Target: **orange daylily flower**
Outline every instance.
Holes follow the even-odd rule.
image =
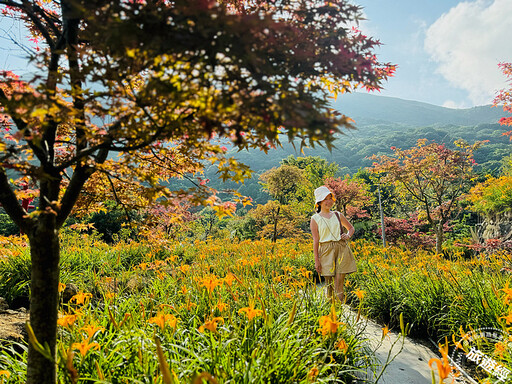
[[[338,327],[343,324],[345,323],[339,322],[338,323],[334,305],[332,306],[331,307],[331,311],[329,315],[330,316],[321,316],[319,319],[320,328],[317,329],[318,332],[322,333],[323,337],[330,333],[334,334],[338,331]]]
[[[353,293],[357,296],[359,300],[362,300],[364,298],[366,291],[358,289],[356,290],[354,290]]]
[[[504,297],[503,302],[506,306],[512,299],[512,288],[509,288],[509,282],[507,282],[504,288],[500,289],[500,290],[504,292],[506,296]]]
[[[100,332],[105,330],[105,328],[100,326],[97,326],[90,324],[79,329],[86,331],[84,332],[86,332],[88,336],[88,340],[92,338],[95,334],[96,332],[100,331]]]
[[[336,345],[336,348],[343,352],[345,354],[346,354],[348,350],[348,346],[345,340],[343,339],[340,339]]]
[[[229,305],[223,302],[219,302],[216,304],[216,308],[221,312],[223,312],[228,306]]]
[[[382,332],[383,332],[382,336],[382,340],[384,339],[389,332],[389,329],[387,324],[386,326],[382,328]]]
[[[451,366],[448,359],[448,343],[445,338],[445,345],[439,345],[439,351],[441,354],[441,359],[437,358],[433,358],[429,360],[429,367],[433,370],[432,364],[436,363],[439,376],[441,382],[448,377],[452,370]]]
[[[97,342],[89,343],[89,339],[85,339],[87,340],[84,340],[80,343],[73,343],[72,345],[72,349],[76,349],[79,350],[82,356],[85,356],[90,349],[99,350],[100,346]]]
[[[238,311],[239,314],[244,313],[247,317],[250,322],[253,318],[260,316],[262,316],[263,312],[263,310],[257,309],[256,310],[252,304],[248,307],[242,308]]]
[[[508,315],[504,317],[500,317],[500,319],[505,319],[506,323],[507,324],[508,324],[512,323],[512,313],[509,313]]]
[[[199,327],[198,331],[202,333],[203,333],[206,328],[212,332],[217,332],[217,325],[220,323],[224,323],[224,319],[221,317],[215,317],[211,320],[206,321],[203,325]]]
[[[11,375],[12,374],[8,371],[4,370],[0,370],[0,376],[6,376],[7,379],[9,379]]]
[[[210,275],[201,279],[200,284],[200,286],[202,286],[206,288],[209,294],[212,294],[213,290],[218,286],[222,285],[222,280],[220,279],[215,275]]]
[[[229,287],[231,287],[235,279],[235,276],[233,274],[229,273],[223,279]]]
[[[68,315],[60,316],[57,321],[57,324],[64,327],[68,327],[74,324],[74,323],[78,317],[77,313],[72,315]]]
[[[338,326],[344,324],[341,322],[336,322],[338,321],[332,319],[331,316],[321,316],[319,319],[320,329],[319,327],[317,331],[321,333],[324,336],[330,333],[334,334],[338,331]]]
[[[149,323],[152,323],[158,325],[163,331],[164,329],[166,324],[170,324],[170,327],[175,328],[178,320],[175,316],[171,314],[166,314],[160,313],[156,315],[158,316],[153,317],[148,320]]]
[[[307,376],[309,380],[314,381],[318,375],[319,374],[319,370],[317,366],[315,366],[308,372]]]
[[[85,304],[86,303],[92,298],[92,294],[91,293],[87,293],[79,292],[70,299],[70,301],[74,301],[77,305]]]

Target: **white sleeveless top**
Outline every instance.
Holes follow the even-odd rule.
[[[322,216],[318,213],[314,214],[312,217],[315,221],[317,223],[319,235],[319,240],[321,243],[331,241],[337,241],[341,240],[340,225],[339,221],[334,212],[332,212],[332,216],[328,219]]]

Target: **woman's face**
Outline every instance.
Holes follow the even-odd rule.
[[[330,210],[333,206],[335,202],[332,194],[329,194],[320,204],[322,207]]]

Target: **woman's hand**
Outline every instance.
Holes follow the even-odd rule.
[[[341,235],[341,240],[345,240],[346,241],[350,239],[350,235],[347,233],[345,233]]]
[[[315,269],[319,275],[321,275],[321,271],[322,269],[321,264],[319,260],[315,260]]]

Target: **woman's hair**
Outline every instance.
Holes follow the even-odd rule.
[[[320,203],[316,203],[315,205],[315,209],[316,213],[319,213],[321,211],[321,207]]]

